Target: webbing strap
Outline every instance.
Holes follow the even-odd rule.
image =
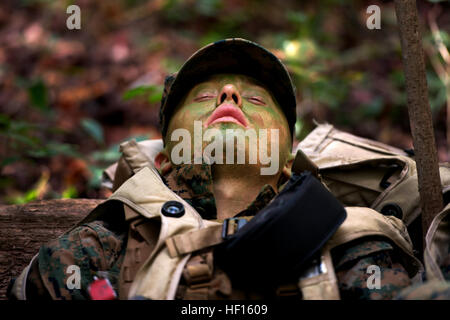
[[[201,229],[195,230],[166,239],[166,245],[168,249],[170,257],[174,258],[174,257],[190,253],[221,243],[229,236],[237,232],[244,224],[240,222],[249,220],[253,217],[241,217],[237,218],[224,219],[224,223],[211,225]]]
[[[320,260],[319,274],[307,275],[300,278],[298,285],[302,293],[304,300],[339,300],[340,296],[337,281],[331,256],[330,250],[324,248]]]
[[[189,232],[184,234],[180,234],[167,239],[166,240],[166,245],[168,249],[170,257],[174,258],[174,257],[182,255],[206,248],[210,246],[218,244],[223,241],[222,234],[222,224],[207,227],[202,229]]]
[[[213,259],[212,252],[211,251],[193,256],[187,263],[183,271],[183,276],[185,281],[188,286],[184,294],[184,300],[204,300],[208,299],[209,291],[211,286],[211,282],[213,275]]]
[[[155,225],[152,220],[144,218],[127,205],[123,205],[127,221],[130,220],[128,234],[126,251],[119,275],[119,299],[127,299],[131,285],[139,269],[154,249],[156,245],[159,225]]]

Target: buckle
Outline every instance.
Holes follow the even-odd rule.
[[[230,237],[238,231],[248,222],[246,219],[242,218],[233,217],[231,218],[227,218],[223,221],[222,232],[222,238],[225,240],[229,239]],[[233,227],[232,231],[231,227]]]
[[[320,258],[314,259],[307,267],[303,272],[300,277],[300,280],[308,279],[311,278],[316,277],[322,274],[327,273],[327,269],[325,263],[322,258],[321,256]]]

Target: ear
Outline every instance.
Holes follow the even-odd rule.
[[[155,167],[159,170],[162,175],[164,175],[171,170],[172,166],[168,156],[165,150],[163,150],[157,154],[154,161]]]
[[[277,186],[280,186],[289,180],[291,176],[291,170],[294,159],[295,158],[294,155],[290,154],[283,168],[282,168],[280,176],[278,180]]]
[[[291,153],[290,153],[288,158],[282,170],[282,174],[285,178],[289,179],[291,175],[292,172],[291,171],[294,159],[295,159],[295,156]]]

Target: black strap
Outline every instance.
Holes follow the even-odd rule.
[[[219,266],[234,279],[233,283],[247,284],[253,286],[274,286],[298,279],[305,265],[323,246],[331,237],[346,218],[346,211],[337,199],[308,171],[300,175],[293,175],[286,186],[267,207],[262,210],[249,222],[242,227],[239,231],[217,247],[215,251],[215,259]]]

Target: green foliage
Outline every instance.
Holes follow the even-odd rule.
[[[121,155],[119,151],[120,142],[119,144],[115,144],[105,149],[92,152],[87,158],[89,162],[88,168],[91,174],[91,178],[89,181],[89,187],[94,188],[100,188],[103,172],[108,166],[118,161]],[[141,136],[132,136],[123,140],[126,141],[134,139],[138,142],[149,139],[149,137],[145,135]]]
[[[61,198],[64,199],[70,199],[77,198],[78,195],[77,190],[75,187],[76,186],[69,186],[69,187],[65,189],[62,193]]]
[[[156,103],[160,101],[161,101],[162,96],[163,92],[163,86],[157,85],[142,85],[131,89],[127,91],[123,94],[123,99],[125,100],[129,100],[135,98],[144,96],[149,103]]]
[[[131,89],[125,92],[123,96],[124,101],[125,100],[129,100],[136,97],[148,94],[148,92],[154,87],[152,86],[146,86],[142,85]]]
[[[98,162],[108,163],[112,163],[116,161],[120,158],[119,146],[118,145],[114,145],[105,150],[94,151],[94,152],[90,154],[90,157],[93,161]]]
[[[37,200],[37,191],[36,189],[32,189],[28,191],[23,195],[20,195],[7,200],[11,204],[17,204],[15,205],[25,204],[29,202]]]
[[[11,155],[0,162],[0,167],[4,166],[20,159],[31,158],[42,158],[51,157],[55,155],[61,154],[74,157],[79,157],[80,155],[77,151],[77,146],[71,144],[52,141],[44,141],[39,137],[38,133],[42,133],[42,130],[46,131],[46,128],[39,124],[33,124],[26,121],[14,120],[5,115],[0,115],[0,137],[3,137],[7,142],[12,151]]]
[[[220,0],[197,0],[199,1],[195,1],[195,3],[196,11],[200,14],[206,16],[215,16],[221,8],[222,6],[222,1]]]
[[[175,58],[171,57],[166,57],[162,60],[162,64],[165,70],[167,70],[167,74],[169,74],[177,72],[181,67],[183,63],[183,62]]]
[[[48,184],[49,176],[49,172],[47,171],[43,171],[41,176],[39,180],[37,182],[31,189],[24,193],[7,198],[7,202],[11,203],[12,204],[24,204],[38,199],[46,192]]]
[[[104,138],[103,129],[101,125],[96,121],[94,119],[86,118],[81,120],[81,124],[83,128],[99,145],[103,145],[104,143]]]
[[[41,110],[42,111],[47,112],[49,111],[48,98],[48,92],[47,88],[45,84],[42,80],[36,80],[32,82],[31,82],[28,88],[29,99],[32,106]]]
[[[222,0],[199,0],[195,1],[177,0],[167,0],[163,8],[163,12],[169,21],[174,22],[188,21],[196,16],[201,16],[212,17],[216,16],[219,12],[223,5]]]
[[[427,81],[428,85],[429,97],[430,106],[433,112],[437,112],[446,105],[447,97],[447,89],[445,85],[434,72],[427,72]]]
[[[295,131],[294,136],[300,141],[304,138],[305,134],[304,122],[299,118],[298,118],[295,124],[295,128],[294,129]]]
[[[289,22],[294,24],[300,27],[301,26],[307,23],[309,18],[306,14],[302,12],[293,11],[290,11],[286,12],[286,17]]]
[[[81,158],[81,154],[77,151],[78,147],[77,145],[65,143],[50,141],[38,147],[37,149],[28,151],[28,153],[31,157],[40,158],[49,158],[58,155],[65,155],[71,157],[77,158]]]

